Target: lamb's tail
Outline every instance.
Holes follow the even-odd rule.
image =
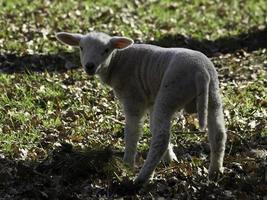
[[[196,82],[197,96],[196,100],[198,116],[199,120],[199,125],[201,130],[205,129],[205,128],[207,125],[208,109],[209,89],[210,77],[208,72],[206,71],[202,73],[198,73],[196,76]]]

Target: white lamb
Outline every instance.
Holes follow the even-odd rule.
[[[97,74],[104,83],[112,87],[117,97],[123,105],[126,120],[125,135],[125,148],[124,161],[131,166],[134,166],[138,140],[141,134],[143,117],[149,110],[150,118],[150,127],[152,134],[152,138],[147,158],[139,174],[135,180],[135,184],[143,184],[149,179],[161,159],[167,161],[176,160],[176,157],[169,142],[170,138],[170,132],[171,120],[175,112],[184,109],[190,113],[194,112],[198,113],[200,128],[205,128],[208,121],[208,132],[211,149],[211,160],[209,170],[210,178],[223,171],[223,162],[226,139],[224,120],[222,108],[222,102],[219,94],[219,90],[217,73],[211,61],[203,54],[199,52],[183,48],[163,48],[156,46],[144,44],[134,44],[131,39],[124,37],[112,37],[106,34],[99,32],[92,32],[86,35],[59,32],[56,36],[59,41],[72,46],[80,48],[80,57],[82,65],[87,73],[91,76]]]

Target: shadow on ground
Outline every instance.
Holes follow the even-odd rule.
[[[32,54],[18,55],[14,53],[5,54],[1,53],[0,54],[0,73],[13,73],[42,72],[46,71],[51,72],[64,72],[70,69],[74,69],[79,67],[80,66],[79,61],[79,56],[76,52],[74,53],[69,53],[63,52],[65,53],[53,54],[49,54],[45,55],[39,54]]]
[[[196,50],[200,51],[210,57],[213,57],[222,54],[233,53],[237,51],[242,49],[249,52],[259,49],[263,48],[267,48],[267,27],[261,30],[257,29],[251,29],[246,32],[239,35],[230,36],[219,38],[213,41],[211,40],[199,40],[179,34],[175,35],[166,35],[158,40],[156,41],[150,41],[147,43],[158,45],[164,47],[182,47]]]
[[[94,182],[100,179],[104,180],[109,178],[109,170],[117,170],[112,168],[112,160],[114,155],[112,151],[108,148],[100,150],[94,150],[90,149],[81,151],[73,149],[72,145],[65,143],[54,150],[43,160],[38,162],[21,160],[13,160],[6,158],[0,158],[0,199],[2,200],[37,199],[47,199],[51,200],[56,199],[84,199],[83,197],[79,198],[79,194],[83,193],[84,196],[93,197],[97,194],[100,195],[104,195],[106,191],[103,187],[95,187]]]
[[[242,49],[246,51],[251,51],[263,48],[267,48],[267,27],[261,30],[257,29],[251,29],[244,33],[237,35],[226,37],[219,38],[213,41],[209,40],[199,40],[179,34],[175,35],[166,35],[156,41],[149,41],[146,43],[157,45],[164,47],[183,47],[192,49],[200,51],[210,57],[217,56],[221,54],[234,53],[234,52]],[[43,55],[33,54],[34,55],[26,54],[27,55],[8,54],[0,53],[0,73],[13,73],[36,72],[48,71],[51,72],[64,72],[70,69],[74,69],[80,66],[79,57],[76,51],[75,53],[64,53]]]
[[[225,170],[224,174],[216,183],[208,180],[207,173],[208,162],[201,161],[201,156],[205,161],[209,151],[206,143],[189,145],[186,149],[184,147],[176,148],[176,152],[179,162],[175,162],[167,168],[162,164],[159,165],[156,172],[154,181],[133,191],[132,176],[128,176],[130,172],[118,157],[121,157],[122,152],[117,152],[109,148],[94,150],[96,149],[77,150],[71,144],[65,143],[52,151],[44,160],[36,162],[32,161],[14,160],[6,158],[0,158],[0,200],[7,200],[33,199],[37,200],[72,199],[76,200],[97,199],[119,199],[123,198],[130,199],[149,199],[153,198],[172,199],[205,199],[209,200],[218,199],[249,199],[262,200],[264,196],[267,196],[267,173],[266,169],[267,165],[266,161],[267,151],[263,149],[255,151],[263,145],[266,147],[266,138],[255,138],[245,146],[237,137],[237,141],[230,137],[230,143],[236,143],[226,149]],[[247,146],[254,149],[248,151]]]

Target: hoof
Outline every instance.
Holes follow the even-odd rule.
[[[210,169],[209,174],[209,180],[212,181],[216,182],[220,180],[223,176],[223,170],[213,170],[211,171]]]
[[[126,180],[118,183],[114,183],[112,186],[112,191],[118,194],[123,196],[128,195],[133,195],[139,192],[139,191],[142,187],[143,184],[137,183],[131,180]]]
[[[134,159],[130,159],[126,157],[125,158],[124,156],[123,161],[128,167],[133,168],[134,168],[135,164]]]

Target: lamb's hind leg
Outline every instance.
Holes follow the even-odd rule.
[[[209,177],[212,179],[216,179],[218,175],[218,174],[223,172],[223,162],[225,149],[225,145],[227,136],[226,134],[223,114],[222,105],[221,99],[219,95],[219,91],[217,87],[212,84],[211,83],[208,111],[208,129],[209,139],[211,150],[211,159],[209,169]]]
[[[169,144],[166,151],[163,156],[162,161],[163,163],[168,164],[173,161],[178,161],[176,156],[173,150],[173,146],[169,141]]]
[[[168,164],[173,161],[177,161],[177,158],[173,150],[173,144],[172,146],[171,142],[169,142],[167,149],[162,158],[162,162],[165,164]],[[150,116],[150,130],[152,130],[152,122],[153,110],[153,106],[151,106],[149,116],[150,114],[149,118]]]
[[[138,176],[135,181],[136,184],[141,184],[147,181],[153,173],[153,172],[167,150],[169,145],[171,120],[173,115],[175,111],[181,109],[184,105],[188,98],[189,99],[184,90],[183,85],[179,88],[175,87],[165,87],[164,82],[162,87],[159,92],[155,103],[154,108],[152,119],[152,128],[151,126],[152,134],[152,138],[147,158]]]

